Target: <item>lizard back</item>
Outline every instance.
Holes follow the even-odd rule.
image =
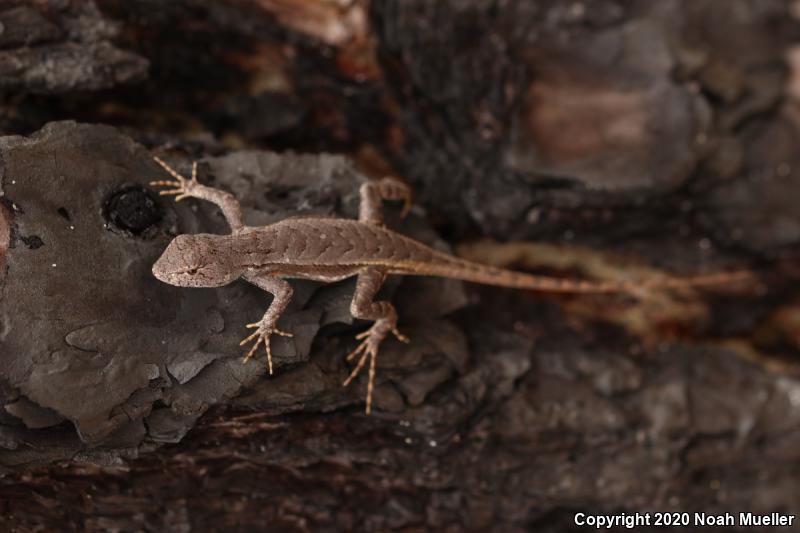
[[[246,258],[246,266],[273,264],[332,266],[352,265],[356,266],[381,265],[399,272],[426,263],[435,262],[440,253],[414,240],[380,226],[364,223],[356,220],[329,218],[309,218],[288,218],[268,226],[251,229],[233,236],[233,245],[238,256]]]
[[[318,267],[320,278],[341,278],[357,274],[359,267],[376,266],[395,274],[446,277],[483,284],[513,288],[566,293],[598,293],[627,291],[637,288],[671,288],[729,283],[748,278],[752,275],[747,271],[693,276],[685,278],[662,278],[634,281],[595,281],[566,279],[522,273],[472,262],[438,251],[410,238],[381,226],[348,219],[300,217],[287,219],[264,227],[253,228],[231,236],[235,255],[241,259],[243,268],[261,268],[272,267],[280,272],[282,264],[290,268],[285,271],[303,271],[302,267]],[[302,277],[314,278],[314,272],[307,271]]]

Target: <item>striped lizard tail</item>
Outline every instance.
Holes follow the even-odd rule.
[[[560,293],[604,293],[627,292],[643,289],[667,289],[735,284],[753,280],[753,272],[746,270],[716,273],[684,277],[660,277],[641,280],[623,281],[600,281],[578,280],[528,274],[471,262],[437,252],[435,260],[412,274],[446,277],[482,284],[511,288]]]

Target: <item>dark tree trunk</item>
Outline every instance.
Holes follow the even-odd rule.
[[[0,528],[10,531],[387,531],[576,531],[575,514],[797,512],[800,487],[800,353],[797,252],[800,241],[800,127],[796,3],[788,0],[598,1],[452,0],[130,0],[0,1],[0,468]],[[270,301],[262,291],[241,281],[218,289],[182,289],[160,283],[149,269],[175,234],[229,231],[217,209],[195,199],[176,204],[147,184],[165,176],[153,153],[185,172],[199,159],[200,180],[233,192],[243,203],[248,224],[261,225],[300,213],[354,217],[362,181],[392,173],[412,184],[418,207],[403,221],[389,204],[387,225],[419,240],[477,261],[564,277],[625,281],[754,267],[758,278],[744,285],[674,291],[641,290],[629,295],[554,296],[420,278],[393,279],[384,287],[412,344],[388,341],[380,355],[374,415],[363,415],[364,379],[342,389],[354,335],[366,327],[348,314],[354,281],[325,285],[299,281],[281,326],[296,335],[274,340],[276,375],[267,376],[263,356],[242,364],[239,341]]]

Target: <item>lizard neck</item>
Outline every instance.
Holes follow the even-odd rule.
[[[286,262],[286,254],[281,252],[281,243],[278,232],[271,226],[254,228],[246,228],[233,234],[224,236],[225,242],[220,244],[229,250],[229,255],[236,267],[244,269],[259,269]]]

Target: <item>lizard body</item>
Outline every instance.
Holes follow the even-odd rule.
[[[273,295],[273,301],[259,322],[246,325],[256,330],[239,344],[255,341],[244,359],[249,359],[262,342],[267,353],[269,372],[273,373],[269,339],[271,334],[292,336],[276,328],[276,323],[292,296],[292,288],[285,278],[298,278],[332,282],[354,276],[358,277],[350,312],[354,317],[373,321],[371,328],[355,337],[363,342],[347,356],[347,361],[358,360],[344,385],[349,384],[369,361],[369,372],[366,411],[370,413],[375,371],[375,362],[380,344],[389,332],[402,341],[409,342],[396,328],[397,315],[391,302],[373,300],[388,274],[446,277],[496,286],[554,292],[591,293],[626,291],[644,287],[680,287],[729,282],[749,273],[727,273],[685,278],[656,279],[643,282],[593,282],[532,275],[470,262],[436,250],[384,227],[381,212],[381,200],[400,200],[404,202],[404,215],[410,207],[410,191],[403,183],[391,178],[366,183],[360,188],[361,200],[358,220],[315,217],[294,217],[263,227],[245,227],[239,202],[229,193],[199,184],[194,163],[191,180],[184,178],[160,159],[154,158],[176,181],[154,181],[151,185],[174,187],[159,194],[176,195],[176,200],[193,197],[213,202],[221,208],[232,230],[230,235],[197,234],[176,236],[153,266],[153,274],[160,280],[173,285],[188,287],[215,287],[225,285],[241,277]]]
[[[156,277],[174,285],[211,287],[224,285],[252,271],[280,277],[332,282],[358,275],[361,270],[371,267],[381,269],[387,274],[443,277],[502,287],[552,292],[585,293],[617,292],[654,285],[660,287],[678,287],[710,283],[731,279],[730,273],[667,279],[657,279],[634,282],[597,282],[532,275],[468,261],[439,251],[380,225],[353,220],[319,217],[293,217],[262,227],[245,227],[228,235],[205,234],[181,235],[176,238],[154,268]],[[189,275],[183,267],[173,268],[178,264],[199,266]],[[180,255],[182,263],[172,260]]]

